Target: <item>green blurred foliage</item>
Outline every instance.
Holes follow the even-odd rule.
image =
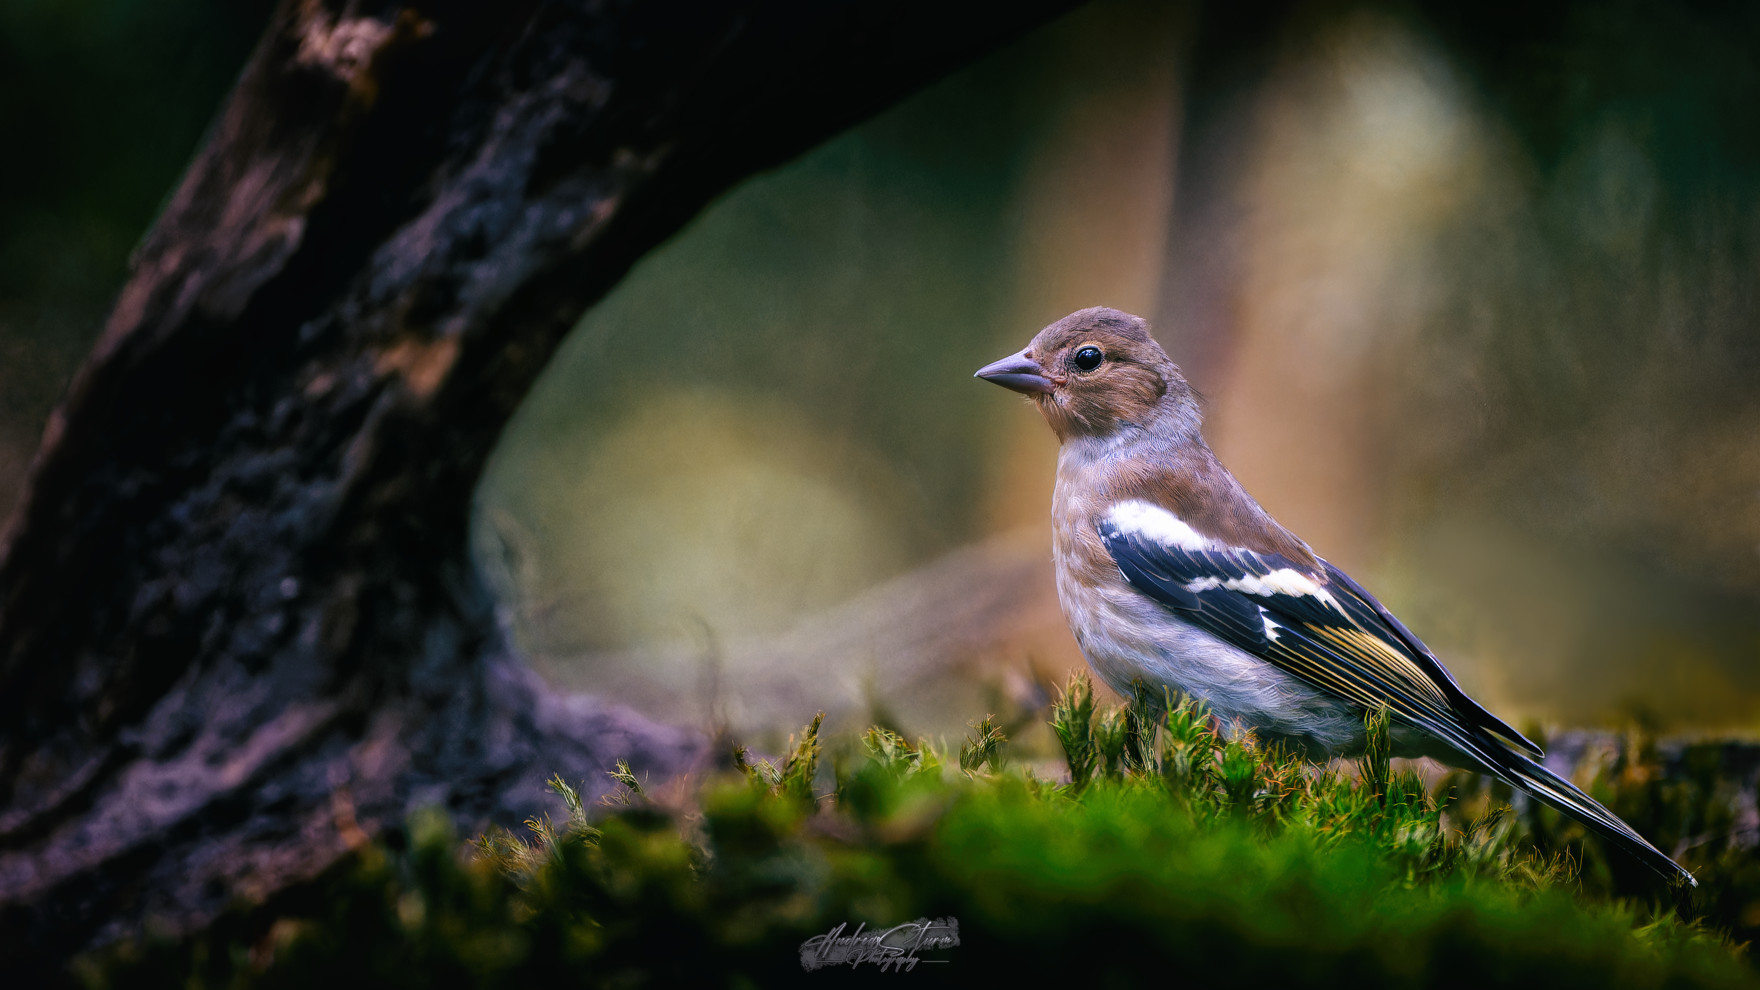
[[[1450,785],[1431,791],[1414,774],[1372,754],[1359,766],[1320,770],[1222,733],[1203,712],[1188,705],[1096,706],[1085,682],[1075,682],[1052,714],[1073,775],[1061,782],[1002,765],[1000,733],[981,722],[958,761],[878,727],[826,768],[814,723],[778,762],[747,760],[703,783],[688,807],[673,807],[643,792],[624,766],[610,812],[592,822],[575,789],[554,780],[570,814],[565,824],[532,821],[533,840],[492,833],[465,857],[441,815],[418,817],[403,849],[369,848],[289,910],[236,914],[197,940],[137,943],[79,964],[88,986],[305,987],[341,977],[382,986],[521,986],[555,979],[588,986],[770,986],[810,978],[799,966],[800,943],[843,922],[892,925],[918,917],[957,917],[961,942],[909,977],[937,982],[1080,980],[1089,985],[1240,980],[1295,986],[1546,985],[1556,987],[1753,986],[1760,981],[1718,931],[1730,905],[1760,903],[1757,878],[1694,852],[1705,885],[1697,896],[1651,888],[1645,898],[1610,898],[1603,878],[1609,865],[1594,847],[1560,846],[1565,832],[1542,820],[1492,812],[1461,827]],[[1594,785],[1618,807],[1655,809],[1645,822],[1667,846],[1667,829],[1703,827],[1691,808],[1718,797],[1718,784],[1689,775],[1674,797],[1651,801],[1632,775],[1645,750]],[[836,978],[895,977],[867,967]],[[1385,717],[1371,717],[1372,733],[1385,739]]]
[[[1581,557],[1610,624],[1641,635],[1669,626],[1675,652],[1709,655],[1750,695],[1754,632],[1760,621],[1760,503],[1754,495],[1760,467],[1753,438],[1760,425],[1760,292],[1760,129],[1752,124],[1760,90],[1760,6],[1738,3],[1619,0],[1609,3],[1426,5],[1414,22],[1468,83],[1501,148],[1467,209],[1430,245],[1450,271],[1423,334],[1425,353],[1415,369],[1422,383],[1404,403],[1412,415],[1473,423],[1435,464],[1413,443],[1406,452],[1419,466],[1407,483],[1412,515],[1488,513],[1524,535],[1566,547]],[[1618,642],[1584,647],[1578,667],[1605,656]]]
[[[53,289],[99,290],[106,306],[129,248],[165,197],[259,33],[272,4],[265,1],[174,0],[155,4],[130,0],[13,0],[0,9],[0,134],[5,134],[8,153],[0,158],[0,299]]]
[[[45,418],[100,328],[124,275],[129,253],[172,189],[273,7],[267,0],[10,0],[0,7],[0,181],[0,516],[10,507]]]

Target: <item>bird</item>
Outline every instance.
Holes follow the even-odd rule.
[[[1200,398],[1140,317],[1103,306],[1079,310],[1041,329],[1024,349],[978,370],[974,376],[1028,396],[1060,441],[1051,517],[1056,590],[1066,620],[1093,672],[1121,696],[1168,690],[1199,700],[1220,720],[1317,762],[1361,754],[1367,745],[1367,714],[1386,710],[1392,755],[1424,758],[1496,777],[1567,815],[1668,880],[1697,886],[1692,875],[1575,785],[1544,767],[1542,748],[1468,696],[1433,652],[1366,589],[1271,517],[1220,462],[1203,437]]]

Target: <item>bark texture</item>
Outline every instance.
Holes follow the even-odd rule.
[[[48,428],[28,492],[0,539],[0,965],[37,967],[160,918],[176,931],[197,927],[234,899],[258,900],[314,875],[418,805],[443,805],[468,829],[530,814],[550,772],[591,780],[617,756],[659,776],[691,765],[704,740],[592,698],[551,693],[512,656],[466,552],[471,492],[499,432],[566,331],[640,257],[734,181],[788,158],[1070,3],[1045,0],[957,11],[925,2],[425,2],[286,0],[150,236],[95,349]],[[628,340],[622,360],[664,361]]]

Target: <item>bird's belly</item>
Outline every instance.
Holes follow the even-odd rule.
[[[1157,693],[1166,687],[1203,701],[1224,723],[1252,730],[1262,742],[1291,745],[1315,760],[1361,752],[1364,742],[1362,710],[1178,618],[1175,613],[1135,593],[1120,581],[1117,588],[1085,586],[1078,582],[1059,580],[1059,596],[1071,629],[1096,675],[1121,695],[1129,697],[1138,683]]]

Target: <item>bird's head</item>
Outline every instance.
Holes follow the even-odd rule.
[[[1180,371],[1150,334],[1146,320],[1105,306],[1079,310],[1042,329],[1024,350],[979,369],[975,376],[1029,396],[1039,408],[1061,441],[1083,436],[1108,438],[1124,427],[1196,429],[1199,416],[1193,392]]]

